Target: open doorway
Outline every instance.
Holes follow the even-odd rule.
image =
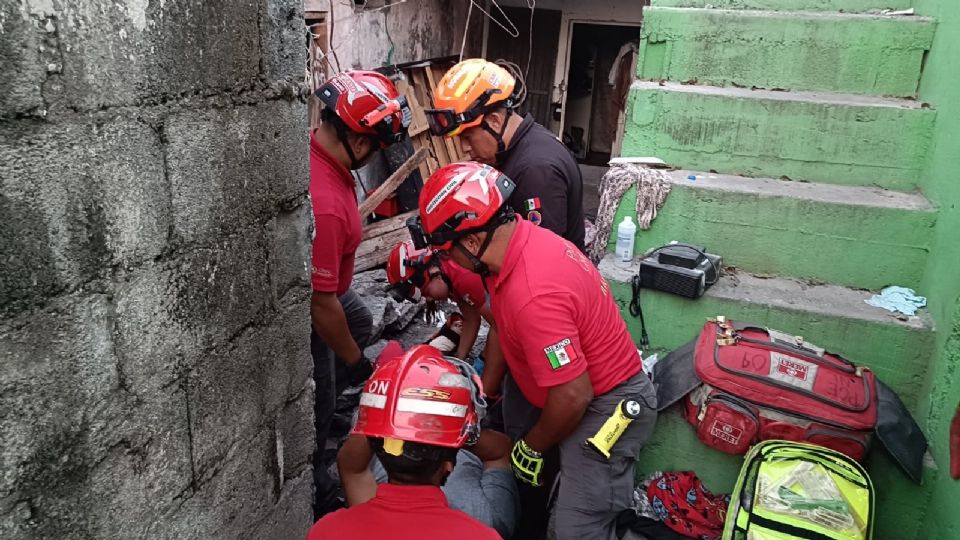
[[[576,156],[579,162],[586,165],[605,166],[613,154],[619,154],[619,138],[622,131],[622,116],[629,87],[635,68],[635,59],[640,30],[638,26],[586,23],[573,22],[572,27],[564,109],[563,140]]]

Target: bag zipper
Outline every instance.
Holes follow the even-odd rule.
[[[864,395],[866,403],[863,407],[857,407],[847,406],[838,402],[828,400],[815,393],[789,385],[761,376],[729,368],[721,364],[719,360],[719,354],[720,346],[714,341],[714,363],[719,369],[737,376],[748,378],[765,384],[779,387],[792,392],[802,394],[833,407],[851,412],[860,413],[868,410],[873,398],[872,393],[865,377],[858,375],[863,383],[864,387]],[[737,336],[736,340],[758,343],[757,340],[752,340],[748,338],[744,338]]]

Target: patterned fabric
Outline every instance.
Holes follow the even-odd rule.
[[[637,186],[636,210],[638,225],[641,230],[648,230],[670,191],[671,185],[666,174],[663,170],[649,168],[640,164],[613,164],[602,178],[599,186],[600,198],[596,222],[596,235],[592,243],[587,249],[587,256],[597,265],[607,252],[607,243],[611,235],[614,217],[622,197],[630,187]]]
[[[727,509],[730,499],[729,495],[715,495],[708,491],[692,471],[667,472],[648,486],[647,495],[655,513],[669,528],[687,537],[702,540],[719,540],[721,536]]]

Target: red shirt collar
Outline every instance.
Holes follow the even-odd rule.
[[[401,485],[385,483],[378,485],[375,499],[379,502],[391,506],[398,506],[408,509],[412,507],[449,507],[447,499],[441,489],[435,486],[413,485]]]
[[[346,186],[354,190],[354,178],[348,169],[334,157],[317,141],[313,129],[310,136],[310,147],[311,155],[318,159],[335,171]]]
[[[529,239],[531,228],[534,226],[517,215],[517,224],[510,239],[504,259],[500,269],[498,273],[492,275],[492,279],[494,288],[498,288],[507,278],[517,264]]]

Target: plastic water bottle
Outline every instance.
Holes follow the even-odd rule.
[[[618,259],[621,264],[628,264],[632,262],[634,250],[634,244],[637,227],[633,222],[631,216],[627,215],[619,225],[617,230],[616,253]]]

